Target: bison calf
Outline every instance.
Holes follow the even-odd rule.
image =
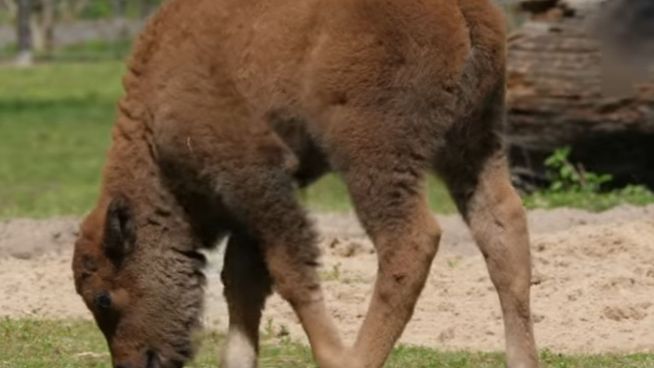
[[[259,324],[264,303],[273,288],[292,305],[308,335],[316,361],[324,368],[381,367],[410,318],[437,250],[441,231],[426,203],[425,177],[430,171],[439,174],[448,186],[483,253],[500,299],[505,322],[508,365],[513,368],[533,368],[538,365],[529,307],[530,269],[529,243],[523,207],[510,182],[501,137],[505,88],[505,22],[490,0],[171,0],[154,16],[137,43],[124,80],[125,91],[119,109],[97,206],[83,222],[73,261],[76,287],[107,339],[115,368],[180,367],[193,355],[193,332],[199,326],[204,282],[200,249],[213,246],[222,236],[228,236],[223,278],[229,311],[229,330],[222,364],[227,368],[256,367]],[[296,187],[307,185],[331,169],[345,180],[359,219],[376,246],[380,269],[369,310],[353,347],[344,347],[325,306],[316,268],[319,252],[314,231],[295,195]]]

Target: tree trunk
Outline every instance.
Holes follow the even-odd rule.
[[[16,15],[17,11],[17,4],[12,0],[3,0],[2,4],[3,4],[7,11],[9,15],[9,18],[13,19]]]
[[[55,39],[54,38],[54,29],[56,21],[56,0],[41,0],[42,4],[41,23],[42,36],[44,45],[44,49],[43,50],[46,55],[50,56],[53,52]]]
[[[33,51],[41,54],[50,55],[52,51],[54,40],[55,6],[55,0],[32,0],[32,9],[30,17],[30,27],[32,39],[32,45]]]
[[[119,40],[125,40],[129,38],[129,31],[127,21],[127,5],[126,0],[113,0],[114,12],[114,18],[116,23],[119,28]]]
[[[642,69],[636,80],[620,78],[620,82],[630,81],[626,88],[615,83],[615,75],[606,72],[611,60],[603,52],[591,26],[601,1],[587,0],[568,1],[544,0],[525,1],[532,17],[509,39],[508,92],[508,126],[507,139],[511,152],[514,176],[522,187],[533,190],[533,185],[546,184],[543,162],[557,147],[572,146],[572,160],[581,163],[589,171],[613,174],[616,187],[634,183],[654,187],[654,88],[653,70]]]
[[[32,64],[33,60],[32,41],[30,26],[30,18],[32,10],[32,0],[18,0],[17,19],[16,18],[17,28],[17,37],[18,55],[15,63],[21,66],[26,66]]]

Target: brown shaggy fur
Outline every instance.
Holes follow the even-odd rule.
[[[533,368],[538,366],[529,307],[530,261],[525,215],[519,198],[510,184],[501,138],[504,104],[505,45],[504,21],[490,0],[170,0],[152,20],[138,42],[124,81],[126,95],[121,101],[98,204],[83,224],[73,263],[77,288],[108,340],[115,368],[181,367],[193,354],[192,335],[201,312],[203,259],[196,250],[214,245],[221,236],[229,235],[223,277],[231,321],[222,365],[228,368],[256,367],[260,313],[272,287],[293,306],[310,340],[315,358],[322,368],[381,367],[410,318],[437,250],[441,231],[428,208],[424,190],[426,173],[433,171],[443,176],[485,257],[502,306],[507,336],[507,361],[511,368]],[[315,266],[319,255],[314,230],[295,197],[296,186],[309,184],[330,169],[340,174],[346,183],[361,222],[378,249],[379,273],[367,316],[354,346],[344,348],[327,312]]]

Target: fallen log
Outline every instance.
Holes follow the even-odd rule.
[[[651,66],[651,57],[641,69],[630,58],[626,47],[612,49],[600,41],[607,19],[611,20],[611,14],[598,16],[603,0],[562,1],[558,0],[528,0],[520,4],[530,17],[509,39],[508,92],[508,119],[507,140],[509,145],[514,176],[518,185],[527,191],[547,184],[543,162],[557,147],[572,146],[571,160],[581,164],[589,171],[614,175],[612,185],[641,184],[654,188],[654,70]],[[654,37],[643,37],[638,41],[637,50],[654,45]],[[616,26],[626,24],[622,19],[614,19]],[[619,56],[609,51],[616,49],[623,50]],[[629,0],[626,4],[632,5],[642,0]],[[654,15],[650,21],[654,24]],[[633,55],[642,54],[634,51]]]

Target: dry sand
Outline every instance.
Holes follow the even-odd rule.
[[[566,209],[530,212],[534,266],[533,306],[537,339],[540,347],[559,352],[591,353],[604,352],[654,352],[654,205],[645,208],[622,207],[598,214]],[[439,216],[445,235],[429,281],[417,306],[415,316],[401,339],[403,343],[452,350],[460,349],[490,351],[503,350],[503,332],[499,305],[481,257],[472,243],[465,227],[457,216]],[[76,219],[12,220],[0,224],[0,317],[75,318],[91,318],[74,291],[69,263],[76,225]],[[346,338],[352,340],[365,312],[376,270],[376,259],[371,245],[351,215],[318,215],[317,222],[322,234],[324,252],[322,273],[330,308]],[[223,329],[227,318],[219,277],[221,253],[217,251],[209,254],[206,325]],[[292,338],[304,340],[301,330],[287,304],[275,296],[269,300],[262,327],[280,336],[290,333]]]

